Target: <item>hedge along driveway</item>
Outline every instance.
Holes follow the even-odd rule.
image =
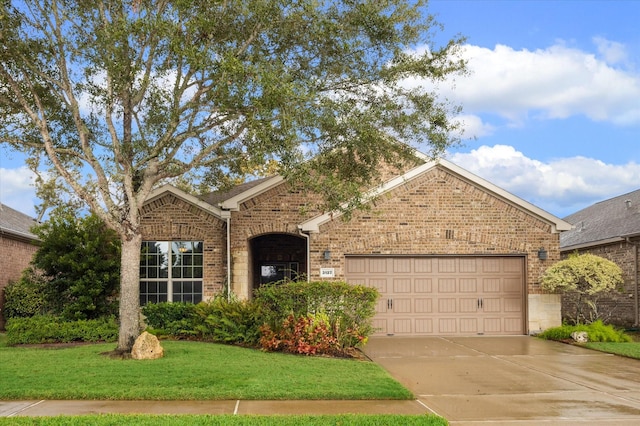
[[[86,345],[55,349],[0,346],[0,363],[2,370],[0,377],[0,399],[104,399],[127,400],[145,399],[162,400],[285,399],[412,399],[412,394],[379,366],[371,362],[348,359],[297,356],[278,353],[267,353],[256,350],[217,344],[180,341],[163,341],[165,357],[157,360],[145,361],[112,359],[100,354],[114,349],[114,343]]]

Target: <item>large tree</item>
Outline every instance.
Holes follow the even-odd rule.
[[[201,184],[219,187],[277,160],[280,172],[289,177],[315,176],[310,182],[324,189],[328,209],[355,197],[362,186],[375,179],[379,164],[411,154],[410,146],[420,146],[435,157],[456,140],[451,115],[458,109],[436,99],[432,83],[464,70],[465,64],[457,55],[461,38],[436,45],[433,30],[438,28],[423,1],[389,0],[175,0],[3,0],[0,10],[0,141],[29,153],[34,166],[50,167],[49,174],[83,200],[122,240],[119,350],[129,351],[138,332],[138,272],[141,242],[140,209],[154,186],[172,179],[196,176]]]

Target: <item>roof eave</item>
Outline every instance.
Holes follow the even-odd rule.
[[[416,177],[438,165],[440,165],[464,179],[480,186],[502,199],[539,218],[552,226],[552,233],[557,233],[574,229],[571,224],[506,191],[499,187],[456,165],[444,159],[430,160],[428,156],[420,153],[418,156],[427,162],[409,171],[403,175],[395,178],[387,182],[368,194],[366,199],[370,199],[389,191],[402,184]],[[315,233],[319,232],[319,227],[323,224],[341,215],[341,212],[331,212],[316,217],[299,225],[300,230],[304,232]]]
[[[36,235],[29,233],[22,232],[3,227],[0,227],[0,235],[7,235],[15,239],[20,240],[27,242],[39,242],[40,240]]]
[[[226,210],[238,211],[242,203],[263,193],[269,190],[283,182],[284,178],[279,175],[277,175],[233,197],[219,203],[217,204],[221,209]]]
[[[170,184],[166,184],[153,190],[146,199],[145,204],[153,201],[161,197],[167,193],[170,193],[175,196],[214,215],[219,218],[223,218],[225,216],[220,208],[217,207],[205,202],[194,196],[177,188]]]

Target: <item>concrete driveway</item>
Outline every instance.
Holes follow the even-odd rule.
[[[451,425],[541,425],[584,425],[590,423],[600,425],[640,425],[640,361],[601,353],[573,346],[526,336],[494,337],[441,337],[415,338],[387,337],[371,338],[365,348],[365,354],[385,368],[399,381],[414,392],[419,401],[429,410],[448,419]]]

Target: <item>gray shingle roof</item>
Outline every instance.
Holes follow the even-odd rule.
[[[266,178],[261,178],[248,182],[239,185],[234,187],[227,191],[217,191],[206,194],[197,197],[198,198],[216,207],[219,204],[256,186],[268,179],[270,179],[273,177],[264,177]]]
[[[640,234],[640,189],[632,192],[599,202],[564,218],[564,220],[574,225],[574,229],[560,234],[560,245],[561,249],[569,248],[574,246],[593,245],[608,240]]]
[[[36,223],[35,219],[3,204],[0,204],[0,232],[11,234],[25,238],[34,239],[38,239],[30,230]]]

